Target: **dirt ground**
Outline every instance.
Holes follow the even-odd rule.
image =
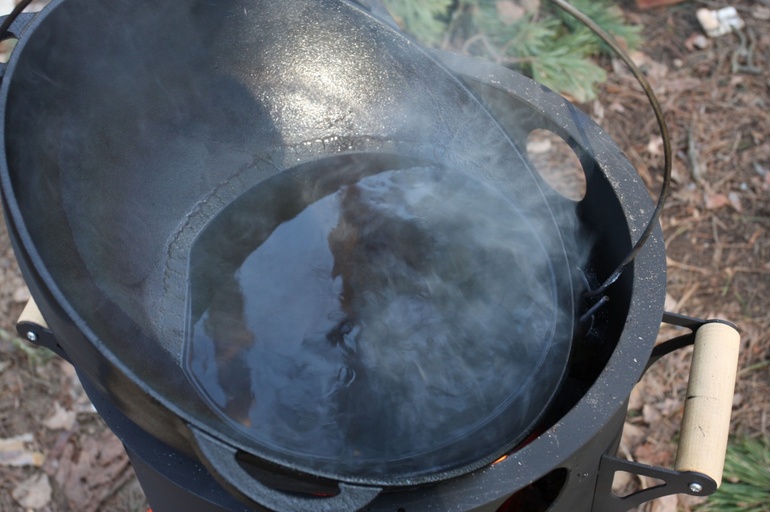
[[[742,334],[740,366],[731,427],[734,434],[769,437],[768,418],[770,406],[770,143],[770,1],[732,1],[747,24],[741,35],[730,34],[714,39],[704,38],[694,15],[698,7],[723,7],[726,2],[694,1],[641,13],[629,2],[622,4],[631,20],[644,24],[646,43],[634,57],[646,72],[666,110],[675,153],[674,190],[662,217],[668,260],[668,310],[701,318],[724,318],[738,325]],[[148,507],[121,447],[88,402],[70,365],[44,351],[35,350],[14,335],[14,323],[29,295],[20,276],[3,224],[0,228],[0,492],[0,510],[144,512]],[[640,462],[672,467],[691,353],[685,348],[654,365],[634,391],[620,455]],[[597,102],[584,106],[626,152],[651,190],[659,189],[662,145],[647,101],[627,71],[609,58],[605,63],[612,73]],[[674,497],[647,506],[650,511],[690,510],[698,501]],[[663,325],[661,339],[672,337],[677,331]],[[637,488],[649,482],[627,481],[618,484]]]

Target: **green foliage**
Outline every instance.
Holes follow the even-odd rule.
[[[447,28],[447,18],[454,0],[429,0],[425,1],[407,0],[386,0],[387,8],[396,20],[407,32],[416,36],[424,43],[431,46],[438,46],[444,38]]]
[[[606,80],[606,73],[595,61],[595,57],[610,50],[586,27],[545,0],[426,0],[385,0],[387,7],[406,30],[427,45],[444,47],[489,59],[527,74],[536,80],[579,101],[587,101],[595,98],[595,85]],[[572,4],[625,44],[631,50],[640,43],[640,27],[627,24],[620,9],[610,0],[572,0]]]
[[[17,351],[25,356],[30,369],[36,376],[38,368],[43,366],[53,359],[55,354],[46,348],[40,347],[19,338],[14,334],[9,332],[4,329],[0,328],[0,342],[8,342]]]
[[[723,484],[719,489],[700,510],[712,512],[770,512],[770,444],[766,440],[745,439],[735,440],[729,444],[725,463]]]

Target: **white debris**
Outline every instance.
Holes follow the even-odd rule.
[[[701,26],[709,37],[715,38],[744,28],[745,23],[734,7],[727,7],[719,10],[712,10],[705,8],[699,9],[696,14]]]

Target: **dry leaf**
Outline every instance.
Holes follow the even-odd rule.
[[[711,42],[706,36],[700,33],[694,33],[686,39],[684,44],[686,48],[690,51],[700,50],[708,48]]]
[[[756,20],[766,21],[770,20],[770,6],[766,7],[764,6],[755,6],[752,10],[752,15]]]
[[[704,504],[709,498],[705,496],[693,496],[685,494],[677,494],[679,505],[682,512],[691,512],[695,509]]]
[[[613,477],[612,489],[613,493],[617,496],[625,496],[628,492],[634,482],[635,478],[632,474],[625,471],[616,471]]]
[[[500,0],[496,2],[497,12],[502,22],[506,24],[511,24],[519,20],[526,14],[526,10],[515,2],[511,0]]]
[[[55,411],[51,416],[42,422],[44,426],[50,430],[71,430],[76,421],[76,412],[67,410],[61,406],[58,402],[54,402],[54,407]]]
[[[641,410],[644,403],[644,392],[641,386],[637,385],[631,391],[629,399],[628,410]]]
[[[82,512],[95,512],[107,498],[132,477],[129,461],[122,444],[110,431],[105,431],[96,438],[89,437],[82,440],[82,444],[79,448],[72,442],[68,443],[64,449],[54,478],[62,489],[72,509]]]
[[[634,63],[644,71],[649,80],[654,83],[659,81],[667,76],[669,72],[668,67],[664,64],[653,59],[648,55],[640,51],[634,51],[629,55]]]
[[[47,474],[41,473],[31,477],[17,485],[12,492],[13,499],[20,505],[26,509],[39,509],[48,505],[51,500],[52,489]]]
[[[650,507],[650,512],[677,512],[678,508],[678,500],[677,495],[669,495],[652,501]]]
[[[37,451],[27,449],[24,444],[31,443],[34,439],[32,434],[24,434],[24,435],[6,439],[0,439],[0,466],[7,466],[18,467],[31,466],[38,467],[42,466],[45,460],[45,456],[41,453]]]
[[[668,417],[672,416],[682,409],[682,403],[679,399],[673,398],[667,398],[662,402],[656,404],[656,408],[663,416]]]
[[[666,293],[664,308],[665,310],[670,312],[677,313],[679,304],[677,300],[673,296],[668,293]]]
[[[715,210],[731,204],[727,196],[723,194],[714,194],[706,193],[704,199],[705,207],[710,210]]]
[[[653,156],[661,156],[663,153],[663,138],[658,136],[651,139],[647,146],[647,151]]]
[[[657,424],[662,418],[661,414],[656,407],[650,404],[645,404],[642,409],[642,413],[644,421],[649,425]]]
[[[639,462],[650,465],[657,466],[668,466],[672,459],[672,454],[661,446],[648,441],[636,448],[633,453],[635,459]]]
[[[528,140],[527,145],[527,153],[531,155],[536,155],[543,154],[547,153],[552,150],[553,144],[551,140],[546,138],[541,139],[534,139]]]
[[[646,430],[636,425],[625,422],[620,445],[623,452],[631,454],[644,440],[647,434]]]
[[[736,212],[740,213],[744,212],[739,194],[735,192],[730,192],[728,195],[728,199],[730,204],[735,210]]]
[[[13,294],[13,301],[17,303],[25,303],[29,301],[31,297],[29,290],[26,285],[22,285],[22,286],[16,289]]]

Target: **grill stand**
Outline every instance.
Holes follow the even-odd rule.
[[[708,496],[717,490],[717,482],[708,475],[694,471],[679,471],[645,465],[616,457],[627,410],[627,400],[612,418],[582,450],[559,466],[568,472],[556,496],[546,496],[546,501],[539,510],[554,512],[622,512],[648,501],[672,494],[688,494],[696,496]],[[249,512],[254,510],[242,504],[220,486],[202,465],[143,431],[102,396],[84,373],[78,371],[78,375],[85,390],[98,412],[125,447],[141,485],[155,512],[171,512],[177,510],[194,510],[202,512]],[[21,336],[38,345],[50,349],[65,359],[70,360],[46,324],[34,301],[30,301],[19,319],[17,330]],[[691,333],[670,340],[657,346],[650,356],[648,367],[667,354],[696,342],[698,329],[710,323],[727,324],[721,321],[709,322],[666,312],[664,323],[692,329]],[[662,480],[663,484],[621,497],[612,493],[612,481],[617,470]],[[527,500],[527,492],[540,493],[547,484],[538,489],[536,484],[516,491],[507,501],[495,500],[474,508],[453,508],[465,512],[507,512],[521,509],[521,499]],[[411,512],[415,508],[402,506],[409,491],[383,495],[362,510],[373,512]],[[442,507],[452,506],[450,495]],[[535,512],[528,503],[526,509]],[[602,453],[597,461],[595,454]],[[499,482],[503,489],[506,482]]]

